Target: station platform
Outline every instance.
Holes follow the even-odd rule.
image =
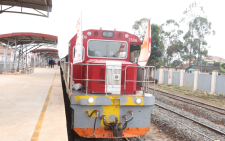
[[[61,83],[60,68],[56,66],[53,68],[35,68],[34,73],[27,75],[0,75],[0,141],[67,141],[68,139],[67,135],[66,120],[64,104],[62,88]]]

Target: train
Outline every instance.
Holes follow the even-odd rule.
[[[92,29],[83,31],[82,62],[73,64],[73,59],[75,56],[77,34],[69,41],[68,50],[68,55],[61,59],[60,66],[62,81],[66,111],[67,124],[68,124],[72,134],[85,138],[121,138],[136,137],[144,135],[150,130],[150,126],[151,112],[154,106],[155,98],[153,94],[149,92],[150,74],[155,70],[155,66],[138,66],[137,63],[141,48],[142,42],[136,35],[124,31],[95,29]]]

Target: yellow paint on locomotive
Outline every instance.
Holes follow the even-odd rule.
[[[120,117],[120,106],[101,106],[103,109],[103,113],[101,114],[106,116],[106,122],[107,124],[111,123],[115,121],[115,119],[111,120],[109,120],[109,118],[112,114],[113,115],[118,118],[118,122],[120,123],[121,122]],[[104,120],[101,120],[101,124],[100,127],[103,128],[105,127],[103,121]]]
[[[103,97],[107,97],[111,99],[111,105],[116,105],[131,106],[139,106],[144,105],[143,97],[139,96],[123,96],[121,97],[125,97],[127,98],[127,102],[123,103],[120,103],[120,99],[119,98],[118,100],[119,96],[111,96],[105,95],[101,97]],[[78,102],[79,102],[80,99],[87,99],[88,101],[88,98],[93,97],[95,100],[93,103],[89,103],[89,105],[95,105],[96,100],[97,97],[99,97],[101,96],[86,95],[76,95],[75,97],[75,101]],[[142,103],[140,104],[136,104],[135,99],[138,99],[136,98],[140,98],[142,99]],[[115,104],[114,101],[117,101]]]
[[[129,105],[133,106],[137,105],[136,106],[140,105],[144,105],[143,99],[144,101],[143,97],[137,96],[136,97],[132,96],[126,96],[128,101],[129,102],[124,103],[123,105],[129,106]],[[137,98],[141,98],[142,99],[142,103],[140,104],[136,104],[136,102],[135,101]],[[135,100],[134,99],[135,97]]]

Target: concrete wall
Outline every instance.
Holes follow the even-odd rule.
[[[156,72],[155,79],[159,80],[159,70],[156,70]]]
[[[169,74],[167,70],[166,72],[164,69],[164,84],[168,84],[168,79],[169,75],[167,74]]]
[[[218,73],[217,71],[213,71],[212,74],[203,74],[198,71],[200,70],[196,70],[191,73],[184,72],[186,71],[184,70],[180,70],[176,71],[172,69],[168,70],[165,70],[160,68],[160,69],[156,71],[156,79],[160,80],[159,81],[158,84],[174,85],[183,86],[191,88],[193,88],[193,90],[198,90],[207,91],[211,94],[219,93],[220,94],[225,94],[225,76],[223,75],[218,75]]]
[[[172,84],[175,85],[180,85],[180,72],[173,72],[172,77]]]
[[[198,84],[197,89],[205,91],[211,91],[211,87],[212,75],[206,74],[198,74]]]
[[[219,75],[217,75],[216,78],[216,84],[215,91],[216,93],[225,94],[225,76]]]
[[[190,87],[193,88],[194,84],[194,74],[192,73],[184,73],[184,82],[183,83],[185,84],[182,84],[186,87]]]

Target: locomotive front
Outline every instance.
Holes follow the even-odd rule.
[[[68,88],[68,96],[70,99],[70,106],[72,110],[72,128],[79,136],[87,138],[107,138],[130,137],[134,137],[144,135],[150,128],[151,111],[154,105],[154,96],[148,92],[148,86],[150,74],[150,70],[153,71],[154,67],[141,67],[136,64],[138,56],[142,42],[134,35],[126,32],[114,31],[92,30],[83,31],[83,58],[82,63],[74,64],[72,62],[76,49],[76,35],[71,39],[69,47],[69,55]]]

